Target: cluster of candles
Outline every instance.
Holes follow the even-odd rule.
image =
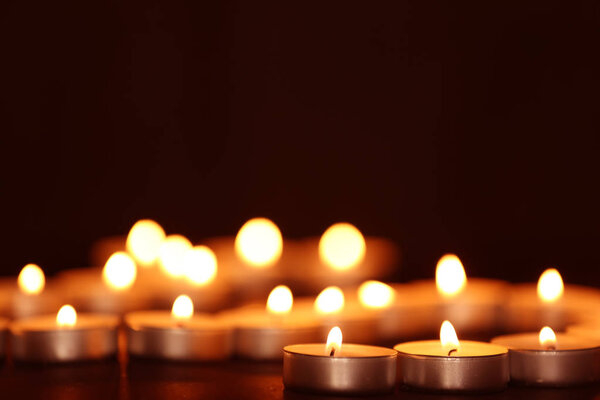
[[[119,329],[126,333],[126,349],[131,356],[176,361],[218,361],[235,357],[256,360],[283,360],[283,383],[289,389],[327,393],[366,394],[389,392],[398,385],[433,391],[500,391],[510,381],[533,385],[568,386],[600,380],[600,318],[595,318],[600,304],[600,290],[565,284],[556,268],[543,271],[537,284],[512,285],[504,281],[468,278],[459,257],[448,253],[439,260],[433,280],[391,285],[370,279],[358,284],[365,277],[374,277],[388,270],[394,246],[378,238],[364,238],[358,229],[348,223],[333,224],[318,241],[306,240],[284,247],[281,233],[273,222],[260,218],[247,221],[234,238],[214,239],[197,247],[181,235],[166,235],[160,225],[148,219],[137,222],[126,237],[108,242],[112,253],[103,267],[64,271],[47,286],[42,268],[31,263],[23,267],[17,279],[1,282],[0,310],[13,320],[0,320],[0,336],[7,336],[12,359],[23,362],[68,362],[104,359],[117,355]],[[244,287],[256,291],[263,301],[247,302],[230,309],[223,306],[228,296]],[[289,287],[273,280],[288,280],[303,287],[308,277],[323,290],[316,296],[302,296],[295,299]],[[485,342],[458,339],[455,329],[466,337],[502,332],[531,332],[502,335]],[[406,341],[388,349],[370,344],[433,336],[439,329],[439,340]],[[339,279],[344,287],[328,285],[330,279]],[[271,284],[269,296],[258,289]]]

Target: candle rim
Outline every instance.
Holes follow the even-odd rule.
[[[334,356],[329,355],[324,353],[321,355],[301,353],[296,351],[289,349],[296,346],[312,346],[316,345],[325,348],[326,344],[324,343],[301,343],[299,344],[295,344],[284,346],[283,349],[284,353],[293,354],[291,355],[299,356],[319,358],[338,359],[365,359],[384,358],[397,357],[398,351],[392,348],[380,346],[362,344],[354,343],[346,343],[342,345],[342,351]],[[357,346],[369,348],[375,348],[379,350],[384,349],[393,353],[385,355],[365,356],[352,356],[344,355],[343,351],[344,347],[349,347],[352,346]]]
[[[496,352],[492,354],[480,355],[454,355],[450,356],[446,355],[434,355],[414,353],[400,350],[399,347],[414,345],[433,344],[437,344],[441,347],[440,340],[419,340],[417,341],[404,342],[395,345],[394,348],[398,353],[413,357],[448,359],[467,359],[476,358],[476,359],[488,357],[496,357],[508,354],[509,349],[503,345],[494,343],[469,340],[460,340],[460,346],[471,345],[471,344],[484,345],[492,348],[496,348]]]
[[[571,339],[575,339],[584,343],[584,346],[572,348],[571,346],[564,348],[560,348],[560,346],[554,349],[532,348],[528,348],[518,347],[507,344],[503,344],[503,341],[518,338],[518,339],[528,337],[535,338],[535,343],[539,344],[537,338],[539,333],[535,332],[527,332],[523,333],[510,334],[497,336],[492,339],[493,344],[499,344],[506,347],[511,351],[520,352],[541,352],[545,353],[558,352],[567,352],[586,351],[600,348],[600,341],[588,338],[584,336],[577,335],[561,332],[556,333],[557,343],[564,342],[565,338]]]

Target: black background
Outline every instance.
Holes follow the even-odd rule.
[[[345,219],[368,234],[392,237],[403,249],[403,266],[396,279],[432,277],[436,259],[448,250],[460,254],[468,274],[533,281],[546,266],[558,266],[566,281],[600,285],[600,225],[597,146],[600,75],[600,6],[598,2],[558,1],[383,2],[129,1],[32,0],[0,2],[0,93],[2,248],[0,273],[15,274],[26,262],[37,262],[49,271],[85,265],[90,244],[100,237],[123,233],[140,217],[156,218],[170,233],[179,232],[196,239],[235,232],[247,218],[259,216],[271,217],[288,237],[320,234],[331,223]]]

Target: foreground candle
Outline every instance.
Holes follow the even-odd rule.
[[[232,352],[233,336],[233,331],[227,324],[207,315],[194,315],[193,304],[189,296],[181,295],[174,301],[171,313],[164,311],[146,311],[129,313],[125,317],[125,322],[127,329],[127,340],[129,353],[135,356],[176,360],[220,360],[228,358]]]
[[[385,393],[393,391],[396,378],[396,351],[391,349],[373,346],[352,344],[342,344],[342,334],[339,327],[333,327],[329,333],[327,343],[315,344],[297,344],[284,347],[283,372],[283,382],[286,389],[302,391],[348,395]]]
[[[9,326],[12,355],[17,361],[38,362],[70,362],[102,359],[114,356],[117,351],[117,336],[118,318],[114,316],[98,314],[84,314],[78,315],[73,307],[65,304],[59,311],[56,316],[52,315],[33,317],[12,322]]]
[[[528,385],[547,386],[567,386],[594,382],[600,378],[600,350],[598,341],[567,334],[555,334],[550,327],[545,327],[538,333],[527,333],[501,336],[494,338],[492,342],[509,347],[510,356],[510,368],[511,380]]]
[[[399,382],[407,386],[423,390],[438,391],[457,391],[480,392],[496,391],[504,389],[509,379],[508,349],[505,347],[488,343],[469,341],[459,341],[453,327],[447,320],[443,322],[440,332],[440,341],[422,341],[402,343],[394,347],[398,352],[398,370]]]

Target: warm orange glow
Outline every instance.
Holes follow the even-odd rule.
[[[319,256],[323,263],[332,268],[338,270],[346,270],[357,266],[364,258],[366,251],[366,245],[364,237],[356,227],[348,223],[336,223],[328,228],[321,237],[319,244]]]
[[[215,254],[209,247],[201,245],[202,246],[196,246],[186,252],[184,259],[184,274],[189,281],[196,285],[204,285],[210,283],[215,279],[217,272],[217,259]]]
[[[467,280],[466,274],[463,266],[459,258],[453,254],[446,254],[438,261],[436,269],[436,286],[438,290],[443,296],[451,297],[460,293],[464,288],[466,286]]]
[[[441,325],[440,334],[440,340],[442,347],[446,350],[450,351],[459,349],[460,345],[455,329],[449,321],[445,320]]]
[[[279,285],[272,290],[268,297],[267,303],[266,307],[269,312],[275,314],[284,314],[289,313],[292,308],[293,304],[293,296],[291,290],[287,286],[283,285]]]
[[[553,302],[559,299],[562,295],[564,290],[564,286],[562,278],[559,272],[555,268],[551,268],[544,271],[541,275],[538,281],[537,290],[538,296],[542,301],[547,302]]]
[[[235,240],[235,250],[237,255],[249,265],[253,267],[262,268],[267,267],[275,263],[281,256],[283,245],[282,235],[277,225],[268,219],[264,218],[255,218],[246,222],[240,229]]]
[[[148,266],[155,262],[159,254],[159,249],[162,242],[165,238],[165,233],[162,227],[155,221],[148,219],[144,219],[136,222],[132,227],[129,232],[126,243],[127,251],[132,255],[139,265]]]
[[[59,310],[56,317],[56,321],[57,325],[62,327],[64,326],[71,327],[76,325],[77,319],[77,314],[74,308],[70,305],[63,305]]]
[[[110,256],[103,269],[102,276],[105,283],[107,285],[112,289],[120,291],[120,290],[124,290],[132,286],[135,281],[137,274],[137,268],[133,259],[126,252],[116,252]]]
[[[550,327],[546,326],[540,330],[539,335],[539,342],[541,346],[547,349],[555,348],[556,344],[556,336],[554,332]]]
[[[17,280],[19,288],[22,292],[27,294],[36,295],[42,292],[45,286],[45,276],[42,269],[35,264],[27,264],[20,272]]]
[[[189,319],[193,316],[194,308],[192,300],[186,295],[181,295],[176,298],[173,304],[171,313],[174,318],[179,319]]]
[[[326,355],[333,355],[341,350],[342,342],[342,334],[341,330],[338,326],[334,326],[330,331],[327,338],[326,349]]]
[[[183,235],[168,235],[159,247],[159,264],[168,275],[174,277],[182,277],[185,273],[185,257],[187,253],[192,247],[191,242],[186,238]]]
[[[339,287],[331,286],[326,288],[319,294],[315,300],[314,306],[316,311],[321,314],[329,314],[336,313],[342,310],[344,306],[345,299],[342,291]]]
[[[390,306],[394,300],[395,296],[395,292],[393,288],[383,282],[375,281],[367,281],[359,286],[358,292],[359,300],[364,307],[371,308],[384,308]]]

